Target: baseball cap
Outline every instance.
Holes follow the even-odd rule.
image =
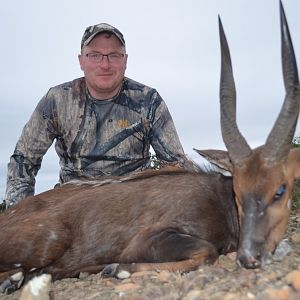
[[[123,35],[118,29],[114,27],[109,24],[105,23],[99,23],[101,24],[94,25],[87,27],[83,35],[81,42],[81,49],[85,46],[89,44],[96,35],[102,32],[107,31],[105,32],[110,32],[113,34],[119,39],[123,46],[125,46],[125,41]]]

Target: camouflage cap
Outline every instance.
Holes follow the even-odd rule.
[[[101,24],[94,25],[87,27],[83,35],[81,42],[81,49],[85,46],[89,44],[96,35],[102,32],[110,32],[116,36],[119,39],[123,46],[125,46],[125,41],[122,33],[116,28],[106,23],[99,23]]]

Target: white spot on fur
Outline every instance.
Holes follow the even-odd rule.
[[[287,207],[290,211],[291,207],[291,199],[289,199],[287,203]]]
[[[24,278],[23,273],[24,272],[18,272],[14,274],[9,277],[14,281],[19,281],[23,279]]]
[[[49,239],[52,240],[58,240],[58,236],[56,232],[52,230],[50,230]]]
[[[14,264],[14,267],[18,268],[22,266],[21,265],[20,263],[18,264]]]

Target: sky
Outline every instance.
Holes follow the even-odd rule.
[[[172,116],[184,149],[189,157],[198,160],[192,148],[205,149],[225,149],[220,132],[219,113],[220,52],[218,30],[218,14],[221,18],[230,48],[237,93],[237,120],[239,128],[252,148],[263,144],[278,114],[285,95],[282,78],[280,51],[279,0],[254,0],[250,1],[236,0],[116,0],[112,1],[92,0],[79,1],[75,0],[20,0],[2,2],[0,13],[0,34],[1,38],[0,57],[1,63],[0,158],[0,201],[4,197],[6,181],[7,164],[23,128],[38,102],[50,87],[69,81],[82,76],[77,57],[83,32],[87,26],[106,22],[118,28],[125,35],[128,57],[126,76],[157,89],[167,104]],[[52,188],[57,181],[59,168],[58,159],[52,147],[43,159],[42,167],[37,177],[36,193]],[[300,0],[283,0],[298,62],[300,65]],[[299,125],[295,133],[300,132]]]

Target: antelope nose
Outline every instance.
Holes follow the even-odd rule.
[[[238,261],[239,266],[249,269],[253,269],[258,268],[261,266],[261,259],[260,255],[253,256],[252,254],[243,252],[245,253],[242,253],[238,254],[237,263]]]

